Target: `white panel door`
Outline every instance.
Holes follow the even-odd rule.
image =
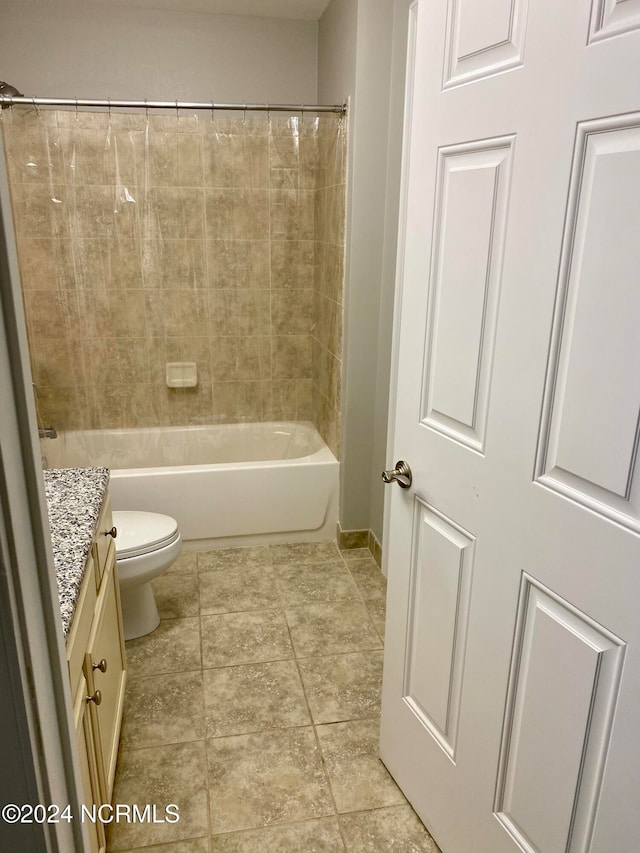
[[[445,853],[634,853],[640,849],[640,483],[637,460],[640,431],[640,2],[634,0],[416,0],[411,10],[396,331],[395,406],[391,465],[403,458],[413,470],[413,487],[387,486],[388,520],[385,542],[389,587],[380,755]]]

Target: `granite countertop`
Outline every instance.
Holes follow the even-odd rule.
[[[47,502],[60,607],[65,640],[68,635],[72,622],[88,556],[90,552],[109,479],[109,468],[88,468],[44,469],[45,491]]]

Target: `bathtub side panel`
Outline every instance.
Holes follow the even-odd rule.
[[[177,519],[184,541],[222,540],[280,534],[307,533],[309,539],[334,539],[336,529],[339,462],[334,460],[302,464],[235,466],[219,466],[181,471],[143,469],[136,471],[112,471],[110,486],[113,508],[120,510],[134,509],[166,513]]]

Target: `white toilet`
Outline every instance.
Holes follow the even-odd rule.
[[[176,520],[167,515],[140,511],[113,511],[113,524],[117,528],[116,557],[121,597],[125,641],[146,635],[157,628],[160,618],[150,582],[167,570],[180,554],[183,545]]]

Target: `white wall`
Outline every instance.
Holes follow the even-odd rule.
[[[347,95],[352,96],[350,119],[350,168],[348,182],[344,381],[343,385],[341,495],[340,519],[343,529],[372,528],[381,539],[383,510],[383,486],[380,475],[385,462],[397,223],[397,185],[399,181],[404,65],[402,23],[407,18],[408,0],[333,0],[318,24],[318,96],[332,102]]]
[[[268,102],[315,103],[317,95],[317,23],[313,22],[137,8],[132,5],[111,7],[44,0],[0,0],[0,77],[27,95],[100,98],[176,99],[227,102]]]

